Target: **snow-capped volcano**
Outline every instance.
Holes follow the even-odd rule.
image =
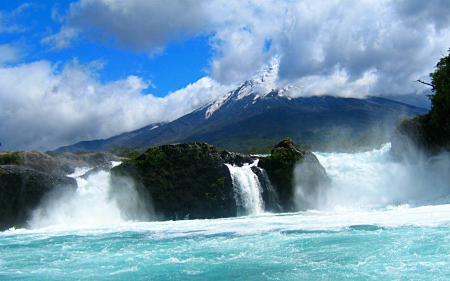
[[[254,95],[253,100],[255,101],[260,98],[266,96],[277,88],[276,84],[278,75],[279,65],[279,59],[274,58],[269,65],[264,67],[255,75],[251,79],[247,80],[241,84],[234,90],[230,92],[222,97],[208,104],[202,108],[206,108],[205,118],[208,119],[219,109],[227,102],[231,100],[233,101],[237,101],[241,100],[245,97],[252,95]]]
[[[290,97],[289,92],[298,88],[291,85],[282,85],[277,81],[279,65],[275,58],[271,63],[251,78],[240,84],[233,90],[193,112],[166,124],[150,125],[135,131],[119,135],[106,140],[88,141],[57,149],[55,152],[84,150],[93,151],[109,150],[117,145],[125,145],[133,149],[143,149],[151,146],[191,141],[198,141],[207,142],[226,149],[244,150],[251,146],[264,146],[278,143],[282,138],[291,137],[296,143],[305,144],[326,143],[340,141],[347,138],[355,139],[360,138],[366,139],[379,138],[383,134],[383,141],[403,118],[408,118],[427,112],[427,110],[382,98],[355,99],[351,98],[339,98],[330,96],[296,97]]]

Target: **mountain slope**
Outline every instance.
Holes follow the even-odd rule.
[[[108,150],[117,145],[126,145],[133,149],[138,149],[142,150],[150,146],[191,141],[198,141],[207,142],[226,149],[242,150],[252,146],[263,146],[275,143],[286,137],[290,137],[297,143],[303,144],[326,143],[344,139],[355,139],[376,136],[380,141],[387,138],[399,122],[404,118],[408,118],[428,112],[427,110],[383,98],[373,97],[364,99],[344,98],[325,96],[291,98],[286,95],[292,87],[276,88],[275,79],[278,68],[276,64],[272,64],[256,76],[240,85],[234,90],[220,98],[174,121],[164,124],[150,125],[138,130],[103,140],[81,142],[74,145],[59,148],[55,152],[83,150],[93,151]]]

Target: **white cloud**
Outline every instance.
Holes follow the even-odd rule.
[[[450,37],[450,4],[445,0],[417,1],[378,1],[370,0],[358,1],[324,0],[288,1],[259,0],[241,1],[236,0],[222,1],[171,1],[169,6],[164,0],[153,1],[81,0],[71,6],[67,22],[69,27],[78,28],[90,36],[107,39],[112,37],[122,46],[133,50],[146,51],[151,54],[160,52],[169,41],[186,39],[201,34],[209,36],[214,55],[211,61],[211,75],[218,81],[225,84],[241,81],[249,77],[263,65],[267,64],[273,55],[281,57],[279,78],[293,82],[312,76],[320,76],[319,81],[333,76],[336,68],[346,72],[348,89],[339,88],[347,92],[354,87],[354,81],[363,81],[368,72],[375,70],[378,78],[367,86],[373,95],[414,93],[423,88],[411,82],[420,77],[426,77],[431,72],[440,53],[447,51]],[[272,43],[269,50],[264,49],[268,40]],[[334,91],[327,94],[340,95]]]
[[[78,38],[80,33],[80,30],[63,26],[60,31],[60,32],[46,37],[41,40],[41,44],[51,45],[51,50],[59,50],[67,48],[71,46],[72,46],[72,42]]]
[[[298,80],[290,90],[285,94],[292,97],[307,96],[316,96],[327,95],[331,92],[335,93],[335,96],[344,97],[362,97],[371,96],[372,88],[377,81],[378,77],[375,70],[369,70],[363,74],[359,79],[352,80],[346,71],[343,69],[336,68],[330,75],[324,76],[316,75],[308,76]]]
[[[143,0],[126,1],[118,0],[82,0],[75,3],[71,4],[69,16],[67,21],[70,26],[78,29],[82,29],[91,36],[106,40],[115,39],[119,45],[137,51],[148,51],[149,53],[160,52],[169,41],[174,40],[181,40],[202,34],[208,30],[208,24],[204,10],[206,0],[192,0],[174,1],[168,2],[164,0],[155,0],[151,1]]]
[[[121,80],[105,83],[99,83],[94,62],[89,67],[75,62],[59,67],[46,61],[41,61],[10,67],[1,64],[17,61],[19,53],[10,45],[0,45],[0,136],[3,147],[11,149],[50,149],[84,140],[104,138],[156,122],[172,120],[227,92],[229,88],[225,86],[248,78],[275,56],[280,59],[279,82],[297,85],[294,95],[330,95],[360,97],[370,95],[391,95],[422,93],[425,86],[413,82],[419,78],[426,80],[440,56],[448,51],[450,39],[450,6],[446,0],[412,1],[365,0],[361,1],[319,0],[291,1],[260,0],[238,1],[175,0],[168,2],[164,0],[136,0],[132,1],[110,0],[81,0],[71,4],[67,15],[52,14],[55,19],[67,19],[58,33],[43,39],[40,43],[49,45],[55,50],[69,47],[82,36],[109,43],[116,42],[119,47],[150,54],[160,53],[169,42],[185,40],[200,35],[208,35],[213,53],[210,72],[213,78],[206,77],[163,98],[143,94],[143,90],[151,86],[151,82],[136,76],[129,76]],[[0,14],[0,32],[19,32],[21,28],[10,15]],[[25,5],[14,13],[19,14]],[[272,43],[267,50],[267,41]]]
[[[75,61],[66,65],[60,69],[45,60],[32,63],[0,68],[0,141],[4,149],[28,149],[51,150],[63,145],[73,144],[79,141],[106,138],[127,131],[133,130],[155,122],[169,121],[184,115],[221,95],[228,89],[209,78],[203,78],[187,87],[162,98],[155,97],[151,95],[143,95],[142,91],[148,87],[149,83],[136,76],[129,76],[124,79],[104,84],[99,83],[96,79],[95,70],[87,66],[81,65]]]

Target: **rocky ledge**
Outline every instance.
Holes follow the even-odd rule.
[[[300,163],[302,168],[296,184],[305,185],[312,193],[321,185],[330,183],[324,169],[312,153],[297,150],[291,140],[287,138],[274,147],[270,156],[266,157],[245,155],[219,150],[209,144],[196,142],[162,146],[151,148],[135,159],[126,161],[119,166],[112,169],[112,181],[118,183],[122,177],[132,178],[141,197],[151,198],[152,205],[157,215],[162,219],[190,219],[232,217],[238,214],[232,177],[228,168],[225,164],[240,166],[252,163],[259,158],[260,167],[266,170],[270,182],[262,185],[262,195],[266,211],[292,211],[307,208],[294,203],[293,199],[295,187],[294,178],[294,169]],[[262,183],[265,181],[263,173],[259,168],[252,168]]]
[[[36,208],[47,193],[53,190],[66,188],[73,189],[77,189],[77,184],[75,179],[65,176],[74,172],[75,167],[98,167],[98,169],[110,169],[110,161],[117,161],[121,159],[109,153],[92,153],[81,155],[76,155],[71,153],[67,153],[56,156],[51,156],[38,151],[30,151],[14,152],[2,151],[0,154],[0,231],[14,227],[18,228],[27,226],[26,225],[32,210]]]
[[[0,165],[0,231],[13,227],[19,228],[26,227],[26,223],[32,210],[36,208],[46,193],[52,190],[60,188],[71,188],[75,189],[77,186],[75,179],[63,176],[42,172],[29,167],[16,165]]]
[[[330,182],[326,173],[313,153],[297,150],[290,138],[282,141],[272,149],[271,155],[265,157],[240,154],[218,149],[206,143],[195,142],[161,146],[151,148],[136,158],[126,160],[120,165],[111,170],[112,187],[111,194],[116,200],[123,213],[130,219],[154,219],[155,215],[147,217],[142,214],[155,214],[157,218],[164,220],[212,218],[231,217],[242,214],[236,201],[236,191],[228,165],[239,167],[248,164],[260,182],[265,211],[280,212],[308,209],[308,202],[294,201],[296,186],[302,185],[302,189],[310,197],[317,193],[318,189]],[[31,213],[45,197],[48,192],[61,189],[77,189],[76,180],[65,175],[72,172],[76,166],[98,167],[94,171],[110,168],[109,162],[122,159],[103,153],[85,155],[63,154],[56,157],[33,151],[29,152],[1,153],[0,159],[0,231],[13,227],[25,227]],[[127,196],[129,183],[134,183],[133,193],[137,191],[137,196]],[[252,165],[257,159],[260,167]],[[123,180],[130,177],[133,181]],[[129,207],[130,214],[126,213]]]
[[[447,122],[438,127],[434,124],[430,114],[426,114],[424,115],[420,115],[410,120],[406,120],[399,124],[396,129],[392,138],[392,147],[391,152],[394,157],[398,160],[416,161],[422,156],[431,157],[445,151],[450,152],[450,117],[447,117]]]

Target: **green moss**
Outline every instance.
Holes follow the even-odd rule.
[[[217,179],[217,181],[210,186],[212,187],[210,188],[215,189],[219,187],[223,187],[225,184],[225,179],[227,178],[223,177],[219,177],[221,178]]]
[[[18,152],[5,152],[7,153],[0,154],[0,165],[23,165],[23,160],[21,156],[20,156]]]
[[[164,152],[159,149],[159,147],[155,147],[149,149],[143,154],[131,161],[131,163],[134,163],[138,169],[142,170],[146,170],[149,168],[155,167],[160,165],[165,162],[166,156]]]
[[[266,158],[265,163],[261,163],[269,174],[271,179],[278,187],[282,195],[286,194],[286,196],[289,196],[292,185],[293,173],[295,165],[299,162],[304,160],[301,154],[293,148],[293,142],[289,139],[285,139],[277,145],[277,147],[273,149],[271,155]]]

